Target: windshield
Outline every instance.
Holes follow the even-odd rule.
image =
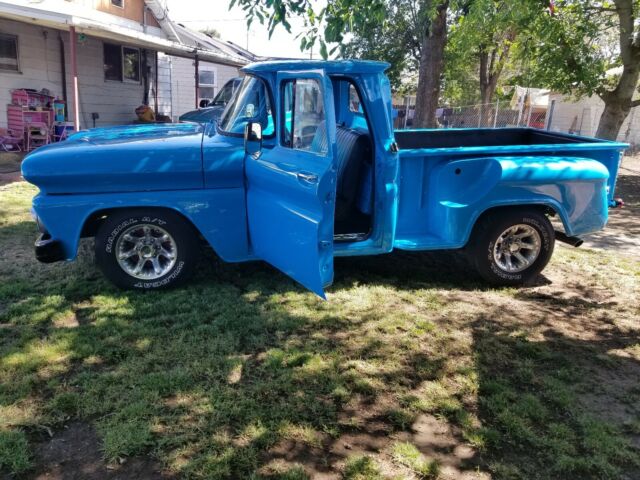
[[[272,115],[272,111],[266,86],[263,81],[255,77],[247,76],[243,80],[237,92],[225,109],[221,117],[220,125],[220,129],[224,132],[235,134],[243,134],[245,126],[249,121],[258,123],[262,126],[263,134],[266,136],[274,134],[274,125]]]
[[[229,80],[218,93],[212,102],[212,105],[221,105],[223,106],[227,104],[231,98],[234,90],[234,84],[235,80]]]

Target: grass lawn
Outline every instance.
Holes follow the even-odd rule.
[[[336,260],[336,278],[325,303],[265,264],[224,264],[205,254],[197,277],[181,289],[160,293],[119,291],[106,282],[92,263],[91,244],[84,244],[77,263],[38,265],[31,250],[36,231],[28,212],[34,188],[20,181],[0,188],[0,478],[31,478],[46,472],[64,479],[65,469],[87,472],[85,478],[271,478],[422,479],[445,478],[640,478],[640,260],[631,256],[559,246],[539,285],[523,289],[488,289],[456,254],[404,254]]]

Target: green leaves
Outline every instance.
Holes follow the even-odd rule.
[[[385,0],[336,0],[328,3],[326,7],[318,9],[311,0],[231,0],[230,8],[237,5],[243,9],[247,18],[248,26],[256,17],[262,25],[268,18],[267,25],[270,37],[279,24],[290,33],[292,28],[290,22],[292,18],[302,18],[306,31],[300,34],[301,40],[300,47],[302,51],[312,50],[318,39],[320,46],[320,54],[325,60],[340,48],[346,34],[365,30],[376,24],[385,21],[386,5]],[[331,43],[339,44],[328,48]]]

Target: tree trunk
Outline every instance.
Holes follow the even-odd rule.
[[[480,114],[480,125],[487,127],[490,125],[490,120],[492,109],[493,98],[497,87],[498,81],[502,73],[510,51],[511,43],[515,40],[516,36],[515,30],[511,29],[505,34],[504,38],[491,48],[491,52],[485,47],[481,45],[479,55],[479,74],[481,99]]]
[[[436,112],[439,100],[441,79],[444,63],[444,54],[447,38],[447,15],[449,0],[442,0],[436,10],[435,16],[431,21],[422,43],[417,92],[416,107],[414,122],[414,127],[421,128],[437,128]]]
[[[616,140],[622,125],[630,112],[630,107],[626,107],[617,101],[611,100],[609,102],[605,101],[605,108],[600,119],[596,135],[598,138],[610,140]]]
[[[479,109],[480,121],[480,126],[486,127],[489,126],[489,120],[491,112],[491,104],[497,85],[498,75],[492,74],[492,70],[496,52],[493,50],[491,57],[491,61],[489,61],[490,56],[487,50],[482,49],[479,54],[480,66],[479,72],[481,104]]]
[[[635,41],[636,37],[634,32],[635,22],[631,0],[614,0],[619,21],[620,29],[619,35],[620,53],[623,65],[623,71],[614,90],[602,92],[600,96],[606,105],[599,122],[596,136],[603,139],[616,140],[621,127],[631,109],[640,103],[632,99],[637,87],[640,74],[640,45]]]

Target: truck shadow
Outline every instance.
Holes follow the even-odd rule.
[[[476,475],[530,478],[619,478],[638,461],[628,444],[640,445],[637,429],[640,364],[630,352],[640,343],[637,327],[619,328],[615,316],[630,315],[615,291],[602,298],[586,283],[573,297],[529,288],[505,293],[488,291],[468,271],[458,253],[417,254],[401,252],[384,257],[348,258],[336,260],[337,281],[325,303],[264,264],[227,265],[206,256],[195,280],[182,288],[165,292],[124,292],[109,286],[92,264],[91,245],[84,242],[78,263],[42,266],[31,255],[32,223],[25,222],[0,229],[5,254],[0,267],[0,373],[3,379],[0,403],[11,430],[26,432],[34,465],[27,478],[59,473],[60,478],[156,478],[164,476],[223,478],[275,477],[302,470],[312,477],[339,478],[346,460],[368,455],[400,475],[410,474],[396,452],[398,444],[410,443],[428,458],[438,460],[443,473],[455,478]],[[57,439],[71,446],[54,457],[49,453]]]

